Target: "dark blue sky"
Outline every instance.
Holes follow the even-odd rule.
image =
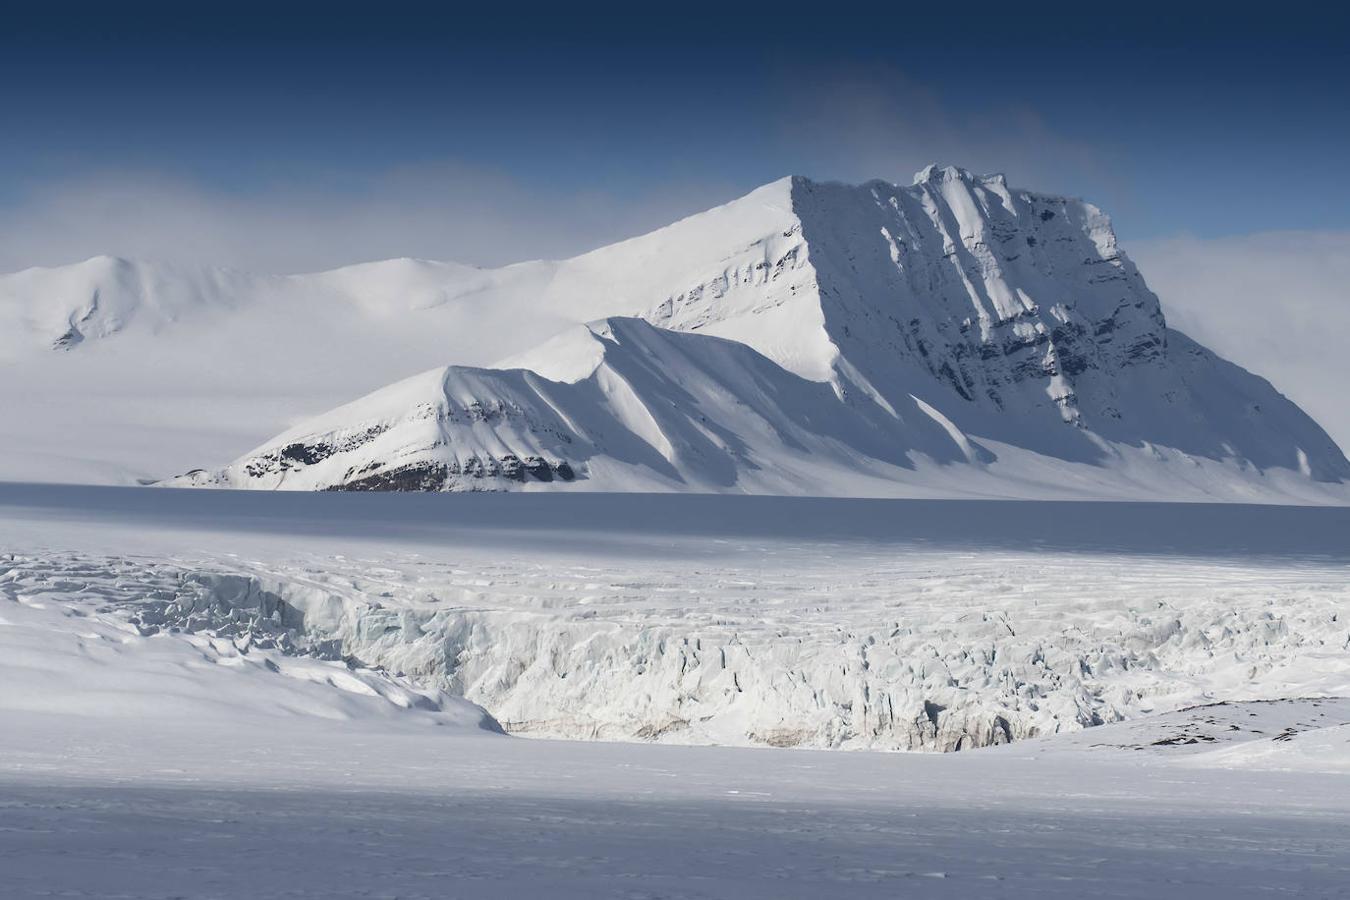
[[[424,200],[449,218],[479,215],[499,198],[520,255],[552,255],[654,226],[789,173],[857,181],[876,176],[905,182],[927,160],[1005,172],[1018,185],[1086,196],[1111,212],[1125,240],[1189,233],[1207,237],[1277,229],[1336,229],[1350,226],[1350,179],[1343,177],[1350,138],[1350,56],[1343,22],[1286,5],[1276,17],[1126,4],[1068,5],[1031,12],[1019,5],[870,9],[842,4],[741,6],[734,13],[674,5],[658,16],[502,4],[496,14],[386,2],[358,12],[291,5],[286,13],[231,3],[212,16],[184,19],[183,5],[12,13],[0,38],[0,219],[25,215],[52,229],[83,185],[133,184],[152,193],[161,182],[206,208],[225,203],[233,215],[279,203],[390,209]],[[408,252],[500,263],[483,247],[457,250],[454,228]],[[572,243],[557,233],[570,204],[579,211]],[[384,256],[398,247],[377,242],[343,252]],[[33,243],[37,255],[63,252],[54,244]]]

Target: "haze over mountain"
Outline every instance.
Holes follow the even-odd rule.
[[[666,489],[875,495],[1160,497],[1345,502],[1350,465],[1326,433],[1271,386],[1168,328],[1159,301],[1118,246],[1106,216],[1086,202],[1009,188],[1003,178],[929,166],[907,188],[879,181],[853,187],[790,177],[658,231],[565,261],[525,263],[494,270],[400,259],[305,276],[267,277],[102,259],[0,278],[1,355],[24,387],[1,475],[62,480],[152,478],[219,464],[270,433],[284,432],[228,465],[177,482],[251,487],[423,489]],[[284,426],[371,390],[377,392],[299,425]]]

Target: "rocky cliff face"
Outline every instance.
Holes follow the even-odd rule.
[[[1131,367],[1156,364],[1166,352],[1166,328],[1159,303],[1128,259],[1119,250],[1108,219],[1094,207],[1080,201],[1010,190],[1001,176],[976,177],[960,169],[928,167],[908,189],[878,182],[858,187],[797,183],[793,192],[812,251],[829,332],[846,357],[881,381],[893,381],[901,366],[923,371],[964,401],[992,411],[1045,408],[1064,421],[1076,424],[1083,414],[1076,388],[1088,370],[1119,376]]]
[[[791,178],[788,187],[794,222],[758,242],[763,258],[730,268],[657,304],[647,316],[664,327],[729,333],[805,377],[832,381],[843,399],[864,398],[892,409],[914,397],[940,412],[967,435],[1021,447],[1056,459],[1093,464],[1111,463],[1111,443],[1150,451],[1157,445],[1202,458],[1304,472],[1319,481],[1334,482],[1350,477],[1346,458],[1320,427],[1261,379],[1230,365],[1167,326],[1161,304],[1117,242],[1108,217],[1088,202],[1009,188],[1003,176],[976,176],[959,168],[929,166],[907,187],[876,181],[856,187]],[[722,324],[747,308],[765,320],[761,330]],[[786,307],[797,326],[795,340],[786,340],[775,318]]]

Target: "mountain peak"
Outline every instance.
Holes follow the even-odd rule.
[[[917,185],[934,182],[957,181],[970,181],[974,178],[969,171],[959,167],[950,165],[946,166],[940,166],[936,164],[929,164],[915,174],[912,184]]]
[[[1006,177],[1001,173],[996,173],[977,175],[966,169],[953,165],[941,166],[934,164],[930,164],[915,174],[913,181],[914,187],[932,183],[957,182],[989,184],[996,184],[1006,187]]]

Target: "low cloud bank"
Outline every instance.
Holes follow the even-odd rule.
[[[1214,239],[1186,237],[1132,243],[1127,249],[1161,299],[1170,323],[1231,360],[1263,376],[1315,418],[1344,449],[1350,448],[1350,346],[1350,232],[1275,232]]]

